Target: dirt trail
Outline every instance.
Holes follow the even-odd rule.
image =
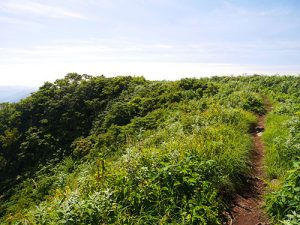
[[[249,185],[248,189],[245,193],[241,193],[235,197],[234,203],[234,207],[232,210],[232,225],[265,225],[269,224],[268,219],[264,212],[262,208],[264,202],[262,198],[264,191],[266,186],[263,180],[265,176],[263,168],[264,146],[261,139],[261,135],[264,130],[265,115],[261,115],[263,116],[258,116],[258,122],[257,126],[251,134],[254,145],[251,162],[252,168],[252,176],[249,181]],[[268,113],[271,109],[271,106],[266,98],[265,105]]]

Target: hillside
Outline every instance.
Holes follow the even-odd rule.
[[[231,224],[240,224],[235,213],[238,195],[244,197],[250,193],[256,194],[255,185],[261,182],[261,191],[258,198],[262,205],[256,209],[265,212],[270,223],[279,224],[300,224],[299,196],[300,192],[299,174],[300,108],[300,77],[286,76],[254,76],[236,77],[188,78],[175,81],[149,81],[141,77],[121,77],[107,78],[103,76],[94,77],[72,73],[53,83],[47,82],[36,92],[17,103],[2,103],[0,109],[0,224]],[[257,150],[263,151],[263,155],[258,161],[253,158]],[[255,129],[259,124],[265,131],[257,136]],[[260,172],[252,171],[259,167]]]
[[[32,87],[16,86],[0,86],[0,103],[5,102],[16,102],[28,96],[37,89]]]

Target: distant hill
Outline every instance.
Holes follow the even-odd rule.
[[[18,86],[0,86],[0,103],[3,102],[16,102],[30,95],[30,93],[31,93],[37,90],[38,89],[34,87]]]

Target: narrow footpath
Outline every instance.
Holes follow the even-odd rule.
[[[264,130],[265,115],[257,116],[258,123],[254,130],[251,133],[252,138],[253,142],[253,149],[251,162],[252,168],[252,174],[251,178],[249,182],[249,190],[245,191],[245,193],[241,193],[235,197],[234,206],[232,213],[232,218],[231,225],[269,225],[268,219],[262,208],[264,202],[262,196],[264,192],[266,185],[263,180],[265,176],[263,167],[264,151],[264,146],[262,142],[261,136]],[[272,109],[268,101],[266,99],[265,104],[268,113]]]

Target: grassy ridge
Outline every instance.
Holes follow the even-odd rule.
[[[287,220],[296,212],[293,221],[297,221],[298,207],[292,202],[297,202],[297,167],[285,181],[289,170],[299,154],[298,148],[299,124],[297,114],[299,106],[298,97],[299,79],[294,77],[218,77],[199,79],[183,79],[175,82],[157,81],[148,81],[140,77],[119,77],[113,78],[82,76],[75,74],[70,74],[65,78],[52,83],[47,83],[34,94],[20,103],[12,104],[2,104],[0,112],[0,173],[1,179],[0,224],[222,224],[227,218],[224,212],[228,211],[232,195],[243,189],[250,170],[249,159],[252,146],[249,130],[256,122],[256,114],[263,114],[265,110],[262,95],[268,95],[273,102],[275,108],[267,119],[266,132],[263,137],[267,148],[266,155],[267,172],[270,178],[279,178],[283,183],[267,196],[267,209],[274,221]],[[280,198],[286,193],[288,197]]]

